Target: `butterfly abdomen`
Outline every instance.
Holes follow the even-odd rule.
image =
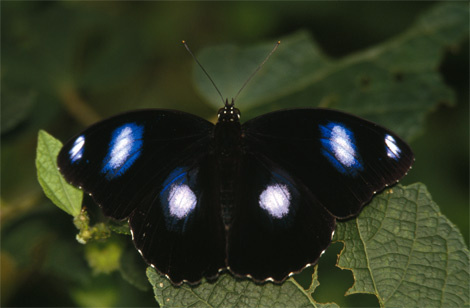
[[[231,222],[231,215],[235,199],[234,193],[236,188],[234,181],[238,172],[239,168],[238,162],[240,161],[241,151],[241,126],[239,122],[227,122],[219,121],[216,125],[214,130],[213,141],[218,172],[219,200],[221,206],[224,225],[229,226]]]

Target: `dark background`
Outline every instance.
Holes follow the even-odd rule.
[[[121,278],[120,273],[94,274],[83,259],[83,247],[74,241],[76,231],[69,216],[58,209],[44,196],[36,179],[34,160],[38,129],[44,129],[63,141],[93,122],[121,111],[145,107],[180,109],[213,120],[216,110],[198,95],[192,83],[193,60],[181,44],[182,39],[187,40],[194,52],[211,45],[231,43],[243,46],[261,42],[273,42],[300,29],[308,31],[327,56],[338,59],[381,43],[409,28],[418,16],[433,6],[435,2],[119,2],[14,2],[3,1],[1,5],[2,21],[1,74],[2,103],[1,196],[2,250],[1,255],[1,306],[40,306],[113,305],[118,306],[155,305],[151,291],[140,291]],[[441,105],[429,115],[425,129],[410,143],[416,154],[416,163],[408,176],[401,182],[405,185],[419,181],[425,184],[443,213],[460,229],[467,243],[469,239],[468,191],[469,181],[468,39],[456,48],[446,51],[439,69],[445,81],[456,93],[456,106]],[[319,276],[321,285],[313,297],[319,301],[333,301],[346,306],[378,305],[376,299],[370,295],[342,296],[353,283],[352,273],[333,267],[342,245],[336,243],[321,260]]]

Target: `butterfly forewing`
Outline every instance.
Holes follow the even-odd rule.
[[[93,125],[64,145],[58,156],[58,166],[67,181],[74,185],[81,187],[84,191],[92,195],[95,201],[101,205],[106,215],[118,219],[127,218],[140,202],[142,191],[156,189],[168,172],[167,168],[177,157],[196,144],[204,144],[208,146],[213,124],[200,118],[182,112],[161,110],[141,110],[116,116]]]
[[[266,155],[305,185],[321,204],[333,215],[338,218],[345,218],[357,215],[365,203],[369,201],[375,192],[382,190],[385,186],[394,184],[406,174],[415,159],[408,145],[392,132],[363,119],[337,111],[322,109],[293,109],[269,113],[246,122],[242,127],[246,148]]]

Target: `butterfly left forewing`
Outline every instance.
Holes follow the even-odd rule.
[[[200,118],[181,112],[165,110],[141,110],[126,113],[104,120],[93,125],[67,142],[60,151],[57,160],[59,169],[68,182],[83,189],[87,193],[102,207],[105,214],[116,219],[127,218],[140,202],[139,196],[143,190],[150,189],[151,186],[163,181],[167,167],[183,152],[202,144],[202,150],[207,150],[210,134],[213,128],[213,124]]]

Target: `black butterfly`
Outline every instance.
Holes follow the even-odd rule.
[[[291,275],[316,262],[330,243],[335,227],[336,220],[356,216],[376,192],[396,182],[406,174],[414,160],[410,147],[394,133],[373,123],[342,112],[324,109],[295,109],[272,112],[240,124],[240,111],[227,101],[218,112],[218,121],[216,125],[196,116],[179,111],[158,109],[133,111],[116,116],[93,125],[65,144],[58,157],[58,166],[67,181],[89,193],[108,216],[119,220],[128,219],[136,247],[146,261],[176,284],[184,282],[197,283],[203,278],[215,278],[225,268],[237,277],[249,277],[258,282],[269,280],[281,282]]]

